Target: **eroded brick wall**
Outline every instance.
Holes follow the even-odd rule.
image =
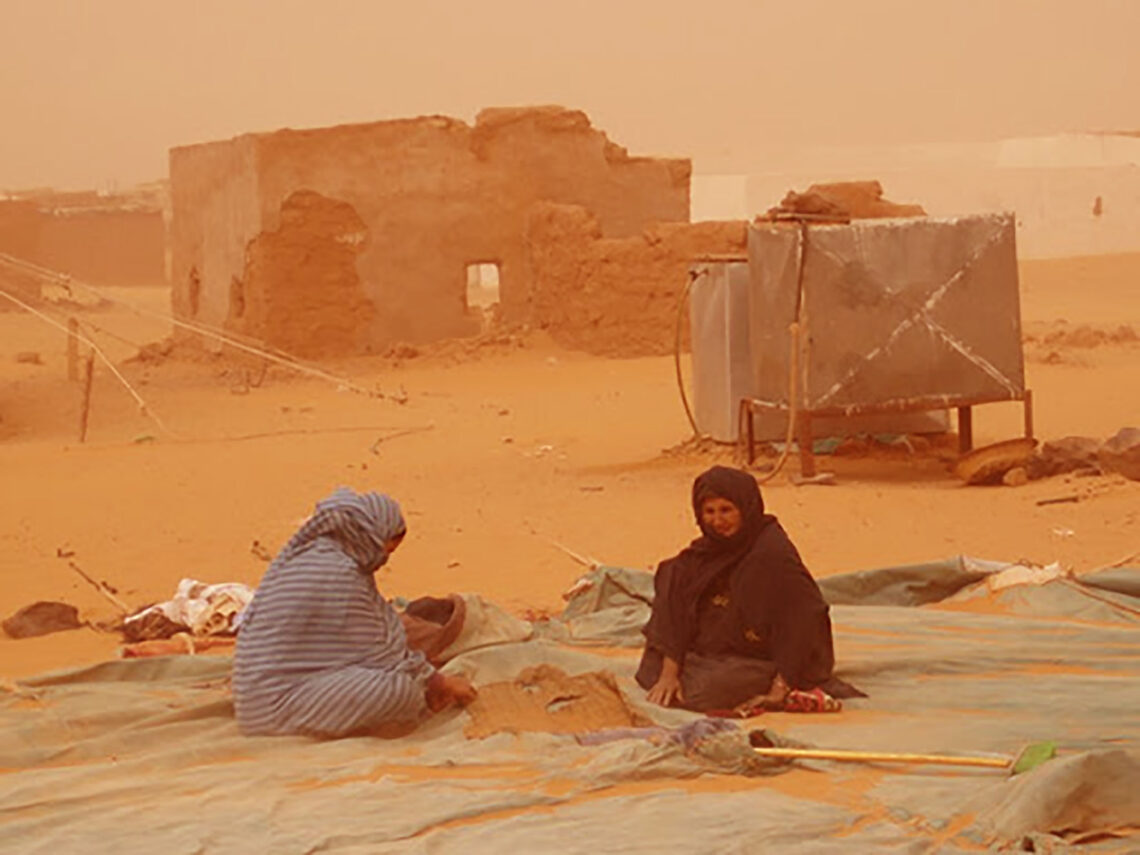
[[[678,303],[694,260],[703,256],[744,255],[748,246],[745,221],[658,224],[633,237],[605,238],[596,218],[583,207],[545,203],[534,206],[528,221],[527,240],[534,322],[563,345],[601,355],[626,357],[672,353],[674,346]]]
[[[478,332],[479,316],[465,306],[466,268],[473,263],[498,264],[502,318],[520,322],[531,320],[530,262],[525,238],[531,206],[544,201],[581,205],[593,212],[602,233],[613,238],[635,234],[654,222],[688,220],[690,161],[631,157],[578,111],[548,107],[484,110],[473,126],[452,118],[431,117],[329,128],[250,135],[226,142],[176,149],[171,154],[173,209],[172,243],[176,311],[186,314],[192,286],[210,321],[226,317],[233,278],[245,279],[246,254],[259,234],[278,232],[285,201],[301,190],[350,206],[364,224],[368,237],[355,259],[361,293],[374,308],[354,346],[363,352],[380,351],[396,341],[426,341]],[[285,316],[268,313],[256,321],[248,317],[240,323],[246,333],[268,340],[297,337],[305,319],[289,318],[287,332],[273,329]],[[261,276],[264,289],[307,288],[324,274],[314,267],[309,277]],[[291,253],[280,235],[259,250]],[[285,266],[262,256],[262,271],[283,270]],[[313,322],[307,335],[319,339],[331,333]],[[332,342],[316,341],[310,349],[318,352]]]

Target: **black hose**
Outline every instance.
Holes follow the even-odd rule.
[[[681,343],[683,328],[684,311],[687,306],[689,294],[696,281],[707,273],[707,268],[703,267],[699,270],[690,270],[688,280],[681,294],[678,306],[675,329],[675,340],[674,355],[676,378],[681,399],[686,415],[693,432],[694,438],[702,438],[689,403],[683,380],[681,364]]]

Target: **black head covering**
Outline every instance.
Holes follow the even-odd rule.
[[[702,551],[713,552],[734,551],[746,543],[750,545],[764,521],[764,504],[759,487],[754,477],[743,470],[721,466],[714,466],[697,477],[692,486],[692,503],[697,524],[704,537],[692,545],[705,541]],[[742,524],[740,530],[727,539],[706,526],[702,518],[702,507],[709,498],[719,498],[729,501],[740,511]]]
[[[646,630],[651,640],[678,662],[694,635],[697,604],[702,594],[715,579],[739,565],[755,544],[760,533],[775,518],[765,514],[759,488],[754,478],[746,471],[715,465],[696,478],[692,488],[693,511],[702,534],[677,556],[663,563],[658,572],[658,595],[651,620]],[[727,499],[741,511],[741,528],[730,537],[724,537],[702,523],[701,509],[705,501],[713,497]]]

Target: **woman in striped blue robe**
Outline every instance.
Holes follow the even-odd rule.
[[[429,712],[473,699],[474,690],[465,678],[443,676],[431,666],[421,652],[410,650],[399,615],[378,590],[373,576],[399,544],[407,530],[398,504],[388,496],[340,488],[322,502],[270,565],[241,621],[234,664],[233,691],[237,721],[246,735],[301,734],[328,738],[383,731],[415,724]]]

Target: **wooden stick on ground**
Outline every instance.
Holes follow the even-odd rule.
[[[402,430],[377,438],[375,442],[371,445],[369,450],[374,454],[379,454],[379,447],[381,443],[401,437],[427,431],[434,430],[434,423],[422,426],[414,427]]]
[[[1009,768],[1012,762],[1011,758],[975,757],[863,751],[780,748],[767,748],[757,747],[752,749],[757,755],[780,758],[811,759],[857,762],[907,763],[968,766],[998,768]]]
[[[1013,776],[1029,771],[1055,758],[1057,746],[1052,740],[1028,744],[1014,757],[987,757],[952,755],[861,751],[854,750],[808,749],[756,746],[752,750],[758,755],[770,757],[793,759],[810,759],[852,762],[919,764],[997,768],[1005,769]]]
[[[93,587],[105,598],[115,606],[124,616],[131,612],[130,608],[107,589],[106,585],[96,581],[84,571],[73,561],[69,561],[67,565]]]
[[[1076,503],[1080,501],[1080,496],[1076,494],[1070,494],[1070,495],[1041,499],[1036,502],[1036,506],[1042,506],[1067,503]]]
[[[596,559],[583,556],[567,547],[553,540],[547,541],[553,546],[563,552],[579,564],[593,570],[603,565]]]

